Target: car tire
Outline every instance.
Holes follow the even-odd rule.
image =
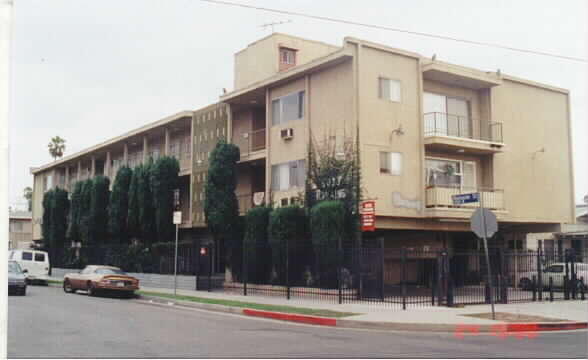
[[[519,282],[520,286],[521,289],[526,290],[531,290],[532,288],[532,282],[530,279],[526,278],[521,278]]]
[[[87,284],[87,292],[88,296],[96,296],[96,290],[92,282],[89,281]]]
[[[63,285],[63,289],[65,293],[73,293],[74,291],[73,287],[71,285],[70,281],[67,279],[65,279]]]

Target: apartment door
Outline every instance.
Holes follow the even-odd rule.
[[[464,137],[470,137],[469,112],[468,102],[464,99],[458,98],[447,97],[447,122],[448,134],[449,136]]]

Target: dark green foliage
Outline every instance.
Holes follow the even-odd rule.
[[[245,225],[245,231],[243,249],[244,260],[244,265],[248,270],[248,281],[255,283],[263,283],[269,280],[271,272],[271,250],[268,240],[268,235],[269,217],[272,210],[271,207],[262,206],[252,208],[248,211],[244,219]]]
[[[139,218],[140,213],[139,202],[139,186],[140,180],[142,176],[142,165],[135,168],[132,172],[131,178],[129,186],[128,203],[127,224],[127,228],[128,236],[132,238],[139,238],[141,233]]]
[[[70,206],[70,202],[68,198],[68,192],[60,188],[56,188],[52,197],[51,224],[51,248],[56,249],[63,249],[66,243],[67,223],[67,218]]]
[[[274,277],[276,276],[278,282],[283,283],[287,281],[292,284],[300,280],[305,267],[311,263],[310,257],[312,248],[307,229],[307,220],[304,209],[296,205],[284,207],[278,208],[270,212],[268,232],[268,238],[272,253],[272,262]],[[290,271],[286,279],[286,268]],[[276,281],[275,277],[272,281]]]
[[[150,172],[151,172],[152,160],[150,159],[148,163],[140,166],[134,170],[138,172],[137,194],[138,200],[138,216],[139,236],[144,246],[148,246],[157,238],[155,219],[155,211],[153,203],[153,199]]]
[[[93,184],[92,180],[86,180],[82,182],[81,188],[81,192],[79,208],[79,226],[80,240],[83,244],[87,244],[87,245],[91,243],[90,226],[91,228],[91,200],[93,188]]]
[[[131,182],[132,172],[130,168],[123,166],[117,172],[110,199],[109,212],[109,228],[114,242],[120,244],[128,244],[127,218],[129,210],[129,187]]]
[[[49,251],[51,243],[51,224],[53,205],[53,198],[54,192],[51,190],[45,193],[43,199],[42,203],[43,209],[42,226],[41,228],[42,232],[42,236],[44,240],[44,248]]]
[[[68,238],[72,241],[76,242],[80,241],[80,225],[81,203],[82,189],[83,183],[79,181],[74,184],[74,189],[71,196],[69,228],[68,233]]]
[[[90,200],[90,217],[89,238],[89,242],[94,244],[107,242],[108,228],[108,208],[110,192],[109,189],[110,182],[108,178],[104,176],[98,176],[93,179]]]
[[[216,243],[220,242],[225,244],[228,267],[234,270],[238,268],[236,263],[242,259],[238,254],[242,239],[242,225],[239,219],[238,201],[235,194],[236,182],[236,164],[240,157],[239,148],[232,144],[227,144],[224,140],[220,140],[214,149],[211,154],[208,172],[205,187],[204,212],[207,225]]]
[[[153,196],[153,206],[155,210],[155,221],[157,232],[157,239],[162,242],[174,239],[175,227],[172,221],[174,208],[173,199],[173,191],[178,188],[178,184],[179,164],[177,159],[165,156],[160,158],[151,165],[150,172],[151,189]]]
[[[342,203],[340,201],[332,200],[320,202],[310,210],[310,226],[312,237],[312,242],[315,247],[319,247],[324,246],[332,248],[339,248],[340,242],[344,234],[345,210]]]

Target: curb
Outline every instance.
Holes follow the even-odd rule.
[[[584,329],[588,328],[588,322],[572,322],[543,323],[539,322],[531,323],[507,323],[485,324],[450,324],[416,323],[373,322],[369,321],[351,320],[270,311],[233,307],[222,305],[180,301],[152,296],[141,296],[136,299],[150,301],[150,303],[173,305],[189,308],[194,308],[217,312],[221,312],[256,317],[321,326],[357,329],[407,331],[454,333],[456,337],[462,337],[467,334],[472,335],[487,333],[497,336],[505,336],[509,333],[526,335],[530,337],[538,332],[573,330]]]

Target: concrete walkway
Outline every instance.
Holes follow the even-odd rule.
[[[468,316],[468,314],[487,314],[491,312],[491,305],[472,305],[461,307],[432,306],[428,304],[410,305],[404,311],[399,304],[373,303],[359,302],[338,304],[336,296],[331,302],[326,300],[293,298],[289,300],[282,296],[269,296],[251,295],[245,296],[241,294],[218,291],[213,292],[178,289],[176,294],[197,297],[238,301],[261,304],[289,306],[354,313],[358,314],[334,320],[329,325],[359,328],[452,332],[461,327],[475,327],[476,332],[486,332],[495,331],[496,325],[508,324],[504,321]],[[539,329],[535,324],[557,325],[546,330],[561,330],[565,324],[585,329],[588,322],[588,301],[575,300],[563,301],[550,301],[503,304],[495,304],[496,312],[513,314],[514,320],[511,320],[510,325],[523,323],[533,325],[532,329]],[[260,312],[256,315],[241,308],[184,301],[170,300],[169,299],[143,296],[144,300],[210,310],[281,319],[278,313]],[[140,286],[142,291],[173,294],[173,289]],[[516,316],[535,316],[555,321],[534,321],[533,323],[516,320]],[[306,323],[327,324],[320,321],[313,321],[319,317],[301,316]],[[298,321],[288,316],[281,320]],[[63,280],[55,276],[54,280]]]

